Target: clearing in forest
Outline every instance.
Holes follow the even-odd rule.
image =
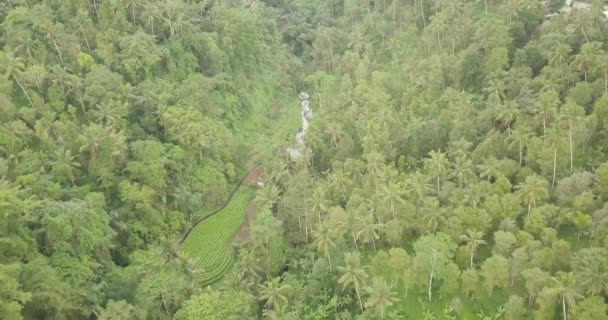
[[[244,221],[246,216],[246,210],[249,203],[253,198],[255,194],[253,188],[242,185],[223,209],[203,221],[196,226],[184,241],[183,246],[184,251],[197,265],[202,270],[199,280],[203,286],[212,284],[218,280],[229,270],[234,260],[234,254],[231,245],[234,238]]]

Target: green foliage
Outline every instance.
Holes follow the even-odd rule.
[[[231,246],[234,237],[240,228],[245,218],[247,205],[252,198],[252,193],[244,185],[234,196],[226,207],[197,225],[192,231],[183,243],[183,250],[194,262],[197,267],[201,269],[198,281],[205,286],[213,283],[219,280],[228,270],[232,265],[234,257]]]
[[[254,297],[245,293],[237,291],[224,291],[220,292],[208,291],[194,296],[189,300],[185,302],[182,308],[176,315],[175,319],[184,320],[206,319],[215,320],[229,319],[231,320],[256,318],[257,314],[257,308]]]

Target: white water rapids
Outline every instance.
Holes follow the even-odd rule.
[[[301,157],[303,152],[305,148],[305,138],[308,132],[310,124],[313,114],[311,105],[310,96],[307,91],[303,91],[299,93],[301,113],[301,118],[302,124],[301,128],[297,133],[295,139],[297,143],[293,146],[287,148],[286,151],[292,160],[297,160]]]

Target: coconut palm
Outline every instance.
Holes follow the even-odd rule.
[[[379,192],[380,193],[380,197],[384,203],[388,206],[391,212],[393,219],[395,218],[395,206],[401,204],[405,203],[403,196],[404,192],[400,184],[396,183],[391,180],[385,185],[383,185]]]
[[[331,255],[330,254],[332,249],[336,247],[336,245],[333,240],[333,232],[330,227],[327,223],[321,223],[316,230],[313,231],[313,236],[315,239],[312,244],[316,249],[319,253],[327,257],[330,269],[330,273],[332,271]]]
[[[557,276],[551,278],[552,282],[554,283],[554,287],[551,289],[554,293],[558,294],[561,301],[562,307],[562,311],[563,319],[567,320],[568,308],[572,309],[575,304],[577,299],[583,298],[583,296],[577,292],[576,287],[576,280],[574,274],[571,272],[558,272]]]
[[[424,159],[425,169],[431,173],[436,182],[437,194],[440,190],[440,179],[446,176],[450,164],[446,154],[440,150],[438,151],[433,150],[429,154],[430,158]]]
[[[318,215],[318,219],[319,225],[321,222],[321,214],[327,210],[329,206],[329,201],[325,197],[325,189],[321,186],[319,186],[313,190],[312,196],[310,200],[311,210]]]
[[[338,279],[338,283],[344,288],[351,287],[355,290],[360,307],[363,312],[363,305],[360,292],[362,287],[367,283],[368,277],[369,277],[366,270],[369,268],[365,266],[361,266],[360,256],[358,252],[352,253],[345,253],[345,267],[339,266],[338,269],[343,275]]]
[[[532,208],[535,207],[538,201],[548,198],[549,194],[547,188],[547,181],[543,178],[535,174],[532,174],[526,177],[525,182],[518,184],[515,188],[519,196],[523,198],[528,204],[528,215],[529,217]]]
[[[470,178],[474,176],[473,167],[471,160],[465,157],[458,157],[453,164],[451,174],[450,172],[449,177],[457,180],[459,186],[462,187],[467,184]]]
[[[51,157],[53,160],[49,162],[52,171],[54,176],[61,179],[66,178],[74,185],[75,174],[80,166],[79,162],[75,161],[76,157],[77,156],[73,155],[71,150],[62,147],[55,150],[51,153]]]
[[[566,43],[562,43],[560,42],[551,48],[548,54],[548,60],[550,65],[558,67],[561,67],[567,64],[572,48]]]
[[[416,201],[416,212],[420,208],[422,201],[428,194],[432,192],[432,188],[428,181],[426,176],[420,172],[416,172],[407,179],[405,191],[406,191],[408,195]]]
[[[101,126],[95,124],[91,124],[83,129],[81,134],[79,135],[78,140],[81,146],[79,151],[81,152],[88,151],[91,157],[95,157],[96,155],[107,140],[109,136],[109,134],[105,128]]]
[[[481,178],[486,178],[490,181],[497,178],[502,175],[500,161],[493,156],[488,158],[484,158],[483,162],[477,166],[478,171]]]
[[[598,73],[604,80],[604,93],[608,95],[608,54],[604,53],[603,55],[597,57],[596,63],[593,71]]]
[[[526,126],[518,126],[517,128],[511,131],[509,135],[506,139],[509,144],[509,148],[513,149],[517,148],[519,156],[519,166],[522,167],[523,155],[523,151],[527,146],[532,136],[532,131],[530,127]]]
[[[18,85],[27,98],[31,105],[33,104],[32,100],[22,83],[20,77],[25,68],[24,59],[20,57],[16,57],[11,54],[6,54],[0,63],[0,68],[5,75],[14,80]]]
[[[372,243],[374,251],[376,251],[376,246],[375,241],[379,239],[378,231],[382,229],[386,225],[378,223],[375,223],[372,215],[363,215],[356,218],[355,230],[356,234],[356,238],[364,243]]]
[[[276,277],[271,279],[267,281],[263,285],[259,285],[260,289],[259,301],[265,301],[265,306],[274,308],[276,310],[288,304],[288,300],[286,296],[286,292],[291,288],[290,285],[282,284],[280,277]]]
[[[468,229],[465,234],[460,237],[460,240],[466,244],[467,251],[470,256],[470,268],[473,269],[473,261],[479,247],[486,244],[485,240],[483,240],[483,233],[479,231]]]
[[[380,314],[380,319],[384,319],[386,314],[386,309],[393,305],[400,300],[395,297],[396,294],[384,279],[378,277],[374,277],[371,282],[369,286],[366,286],[364,290],[367,296],[365,303],[365,307],[369,308],[373,308],[377,309]]]
[[[595,66],[595,61],[600,47],[601,47],[599,43],[595,42],[591,42],[583,45],[581,48],[580,52],[576,55],[571,63],[571,65],[575,67],[577,71],[583,73],[585,82],[587,82],[588,76],[588,72],[592,71]]]
[[[557,155],[558,151],[563,144],[564,143],[564,139],[562,134],[561,129],[557,123],[553,127],[548,133],[545,142],[548,143],[553,152],[553,169],[552,182],[551,187],[554,188],[556,179],[557,161]]]
[[[560,111],[559,117],[564,126],[568,129],[568,140],[570,156],[570,171],[573,171],[574,154],[573,137],[573,130],[576,123],[578,123],[581,118],[584,117],[585,113],[584,109],[576,104],[572,102],[567,102]]]
[[[256,192],[255,202],[262,208],[272,208],[279,196],[279,190],[274,184],[268,183]]]
[[[339,193],[342,197],[343,201],[347,202],[346,193],[351,183],[350,179],[342,168],[336,168],[328,177],[328,187],[334,191],[334,192]]]

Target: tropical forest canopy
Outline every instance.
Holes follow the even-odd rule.
[[[460,0],[5,0],[0,3],[0,319],[355,319],[608,320],[608,26],[606,1]],[[309,93],[314,114],[301,157],[291,157],[283,150],[292,144],[301,121],[298,93]],[[252,167],[264,168],[260,187],[239,186]],[[221,272],[208,276],[211,256],[195,256],[202,246],[223,262]],[[246,216],[252,216],[243,239],[230,241]],[[195,224],[219,209],[218,215]]]

